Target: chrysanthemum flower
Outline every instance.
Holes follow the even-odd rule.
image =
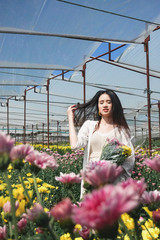
[[[99,189],[100,190],[95,190],[90,194],[85,195],[84,199],[81,204],[80,207],[75,207],[73,210],[73,214],[72,219],[73,217],[74,222],[80,224],[89,228],[97,229],[98,230],[102,229],[107,226],[111,226],[117,221],[120,216],[120,215],[133,209],[138,206],[139,202],[138,203],[139,197],[139,196],[132,185],[129,187],[123,188],[122,186],[118,185],[108,185],[104,187]]]
[[[151,192],[144,191],[144,193],[142,195],[141,200],[142,204],[149,204],[157,202],[160,202],[160,191],[155,190],[153,191],[149,191]]]
[[[160,155],[158,155],[152,159],[147,159],[145,160],[145,164],[154,170],[160,172]]]
[[[26,218],[22,218],[18,221],[17,225],[18,227],[18,231],[23,231],[27,224],[27,219]]]
[[[8,168],[8,164],[9,165],[11,160],[10,157],[10,152],[13,147],[14,141],[9,135],[5,135],[4,133],[0,133],[0,170],[4,171]]]
[[[5,240],[7,236],[7,229],[6,225],[2,226],[4,227],[0,226],[0,238],[1,240]]]
[[[140,197],[146,189],[147,186],[145,182],[144,178],[143,178],[139,180],[138,181],[131,178],[130,178],[125,181],[119,183],[117,184],[123,187],[123,189],[131,187],[134,188],[135,192],[137,192],[137,193]]]
[[[83,180],[93,186],[99,186],[103,185],[107,183],[113,183],[122,172],[123,171],[122,167],[116,165],[116,164],[109,161],[101,160],[102,161],[92,162],[89,163],[84,171],[81,171],[81,173]]]
[[[74,173],[73,172],[68,174],[63,174],[61,171],[60,173],[60,177],[56,176],[55,178],[56,180],[61,182],[65,184],[68,184],[79,183],[81,182],[81,178],[79,174],[77,175]]]
[[[42,153],[39,152],[35,150],[36,151],[34,151],[28,155],[27,155],[25,159],[32,165],[37,166],[37,167],[42,169],[51,168],[53,170],[57,168],[58,166],[58,165],[53,157],[44,152]]]
[[[14,146],[11,151],[10,154],[11,160],[13,161],[18,159],[22,160],[25,159],[26,156],[31,153],[34,149],[33,147],[28,144],[24,145],[22,145]]]
[[[14,143],[14,138],[13,140],[10,136],[3,133],[0,133],[0,153],[8,153],[8,155],[13,147]]]
[[[54,206],[50,211],[50,215],[54,217],[56,220],[60,220],[64,221],[70,219],[71,217],[73,206],[71,200],[68,198],[67,198],[63,200]]]

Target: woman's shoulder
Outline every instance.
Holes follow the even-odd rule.
[[[90,125],[95,126],[97,122],[98,121],[92,120],[86,120],[84,123],[88,125]]]

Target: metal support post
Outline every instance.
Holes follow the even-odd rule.
[[[23,131],[24,129],[24,134],[23,143],[26,144],[26,89],[24,92],[24,126],[23,129],[24,127]]]
[[[151,142],[151,114],[150,107],[151,109],[150,98],[150,88],[149,73],[149,46],[148,41],[150,40],[150,36],[149,36],[145,39],[144,46],[144,50],[146,53],[146,63],[147,79],[147,99],[148,115],[148,130],[149,146],[149,150],[151,156],[152,145]]]
[[[49,149],[49,87],[50,81],[48,78],[47,83],[47,143]]]
[[[7,133],[9,136],[9,99],[7,99],[7,104],[6,102],[7,110]]]

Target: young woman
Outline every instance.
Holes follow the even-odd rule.
[[[132,150],[132,155],[128,157],[125,161],[122,166],[124,170],[121,176],[120,180],[124,180],[130,176],[133,168],[135,159],[134,154],[134,149],[130,137],[130,131],[126,121],[124,115],[121,103],[118,97],[114,91],[107,89],[103,91],[98,91],[95,95],[91,100],[84,104],[73,105],[69,107],[67,112],[68,116],[69,124],[69,130],[70,144],[72,149],[85,148],[84,154],[83,169],[85,169],[86,164],[90,161],[96,161],[100,160],[102,149],[107,139],[111,140],[115,138],[122,144],[129,146]],[[77,135],[75,127],[80,125],[81,127]]]

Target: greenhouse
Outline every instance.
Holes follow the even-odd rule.
[[[160,17],[159,0],[108,0],[22,0],[0,0],[0,114],[0,168],[2,172],[0,176],[0,205],[2,218],[0,222],[0,239],[44,239],[48,240],[53,239],[90,239],[132,239],[159,239],[160,233],[160,220],[159,216],[160,208],[159,176],[160,146]],[[100,185],[95,187],[91,179],[87,181],[89,192],[107,183],[101,182],[100,177],[106,171],[108,175],[113,171],[113,178],[118,172],[117,167],[100,164],[94,166],[97,175],[88,176],[86,171],[80,176],[84,154],[83,148],[77,151],[72,150],[69,141],[69,124],[67,114],[67,110],[71,105],[84,104],[94,96],[98,90],[112,89],[121,101],[125,118],[131,132],[131,140],[135,150],[136,163],[132,172],[133,181],[115,188],[115,198],[122,197],[120,191],[125,192],[124,203],[115,203],[118,209],[118,204],[124,204],[124,211],[117,213],[115,208],[112,214],[118,214],[115,223],[111,216],[106,220],[102,207],[100,214],[104,217],[104,222],[92,208],[93,217],[97,219],[96,223],[87,216],[78,210],[73,210],[72,221],[81,227],[74,227],[74,231],[69,231],[68,225],[64,227],[58,225],[59,220],[54,214],[56,205],[71,207],[71,201],[75,204],[79,201],[80,183],[83,177],[85,182],[90,177],[98,179]],[[41,212],[44,218],[41,224],[32,226],[32,210]],[[23,219],[20,224],[32,229],[19,234],[18,230],[11,227]],[[5,215],[3,207],[8,201],[9,196],[12,207],[11,215]],[[110,194],[111,189],[106,187],[106,189],[97,190],[97,198],[104,194]],[[20,146],[24,148],[21,156],[15,151],[12,158],[12,148]],[[88,207],[93,196],[89,199],[84,200],[84,212],[90,211]],[[73,185],[61,187],[68,177],[71,181],[73,177]],[[108,234],[102,231],[102,226],[107,228],[109,233],[115,230],[116,236]],[[147,197],[154,199],[152,206],[148,207]],[[19,213],[16,213],[16,198],[19,202]],[[31,164],[38,155],[36,167]],[[9,152],[10,160],[6,157],[4,149]],[[127,195],[131,202],[127,210]],[[153,222],[154,213],[158,220]],[[35,203],[35,209],[28,209]],[[142,211],[142,205],[149,208]],[[87,219],[89,223],[82,221],[83,217]],[[112,195],[107,200],[113,202]],[[15,162],[11,167],[8,161]],[[37,152],[32,154],[33,146]],[[21,164],[25,158],[25,167]],[[139,211],[137,220],[135,211]],[[14,193],[19,188],[22,192]],[[21,219],[22,213],[27,216]],[[78,182],[78,190],[74,186]],[[105,201],[104,208],[108,207]],[[49,213],[43,210],[50,209]],[[48,225],[44,227],[45,220]],[[93,170],[91,166],[88,171]],[[116,224],[120,226],[119,231]],[[12,189],[7,187],[12,185]],[[138,226],[142,226],[141,231]],[[31,221],[30,225],[26,222]]]

